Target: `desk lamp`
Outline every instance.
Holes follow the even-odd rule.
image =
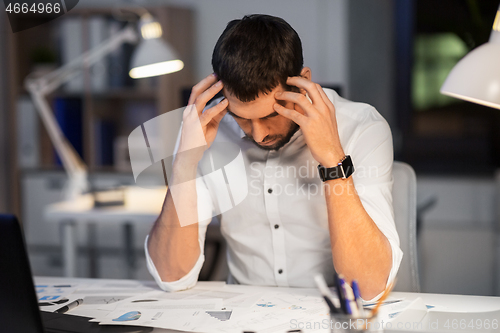
[[[488,42],[478,47],[469,53],[455,65],[442,86],[440,92],[445,95],[494,108],[500,109],[500,5],[493,25],[491,34]]]
[[[70,143],[63,134],[45,97],[82,70],[92,65],[116,49],[124,43],[135,43],[141,38],[139,46],[135,49],[131,62],[131,68],[129,75],[133,78],[140,78],[161,75],[178,71],[184,67],[183,62],[179,60],[172,48],[162,39],[162,26],[147,12],[140,17],[139,25],[141,32],[141,36],[138,35],[133,25],[129,25],[105,41],[59,68],[39,78],[26,77],[25,86],[32,98],[35,106],[39,113],[43,123],[69,177],[68,184],[65,190],[65,199],[70,200],[89,189],[87,167]]]
[[[498,109],[500,109],[500,6],[499,7],[493,25],[491,34],[488,42],[478,47],[469,53],[461,60],[457,63],[448,76],[441,88],[441,93],[456,98]],[[500,247],[500,243],[497,229],[497,237],[495,237],[495,251],[496,255],[495,264],[494,286],[496,295],[500,295],[500,285],[498,279],[500,275],[500,269],[498,257],[498,252]]]

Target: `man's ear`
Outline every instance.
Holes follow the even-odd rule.
[[[311,74],[311,69],[308,67],[303,67],[301,71],[300,76],[308,80],[311,80],[312,75]]]

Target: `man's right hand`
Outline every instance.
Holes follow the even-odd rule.
[[[222,82],[217,80],[215,74],[210,74],[193,87],[191,93],[188,104],[183,115],[183,126],[181,134],[181,139],[179,148],[179,152],[190,150],[192,148],[203,146],[210,147],[216,136],[220,121],[226,113],[227,101],[225,98],[216,105],[207,110],[203,111],[206,105],[223,87]],[[204,149],[197,149],[190,152],[190,160],[198,162],[201,159]]]
[[[218,81],[215,75],[211,74],[193,87],[188,106],[184,111],[180,145],[175,159],[172,177],[169,181],[169,187],[162,211],[149,235],[148,244],[148,250],[162,281],[169,282],[178,280],[190,272],[199,258],[201,251],[198,238],[198,219],[197,193],[195,181],[197,165],[202,156],[205,149],[212,144],[216,136],[219,124],[226,112],[227,101],[223,101],[209,109],[203,111],[206,105],[222,88],[222,82]]]

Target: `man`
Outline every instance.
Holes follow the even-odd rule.
[[[194,87],[185,113],[179,146],[181,152],[193,147],[190,129],[198,120],[209,150],[190,149],[191,154],[178,154],[174,162],[170,185],[161,214],[145,242],[149,270],[163,289],[171,291],[194,287],[204,259],[203,248],[206,227],[210,219],[202,221],[199,217],[215,209],[217,186],[209,182],[193,181],[201,172],[197,164],[209,155],[213,145],[220,141],[230,141],[239,146],[246,166],[246,180],[249,190],[247,197],[233,208],[220,214],[221,231],[228,244],[228,264],[232,283],[300,287],[314,287],[314,275],[322,273],[330,285],[333,281],[334,269],[349,281],[357,279],[363,299],[372,299],[380,295],[395,276],[402,257],[392,212],[392,137],[386,121],[369,105],[347,101],[331,90],[322,88],[311,81],[311,70],[303,65],[301,42],[296,32],[283,19],[265,15],[251,15],[229,23],[215,46],[212,59],[214,72]],[[221,90],[225,98],[205,106]],[[182,184],[182,190],[172,192],[173,184]],[[319,163],[325,171],[321,177],[316,167]],[[331,169],[342,163],[342,169]],[[351,175],[353,165],[356,171]]]

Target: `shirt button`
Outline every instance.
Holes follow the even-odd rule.
[[[273,192],[272,188],[269,188],[268,191],[269,195],[270,194]]]
[[[278,229],[279,227],[278,223],[277,225],[276,223],[274,226],[275,229]]]
[[[280,268],[278,271],[279,274],[282,274],[283,272],[282,268],[281,270]]]

